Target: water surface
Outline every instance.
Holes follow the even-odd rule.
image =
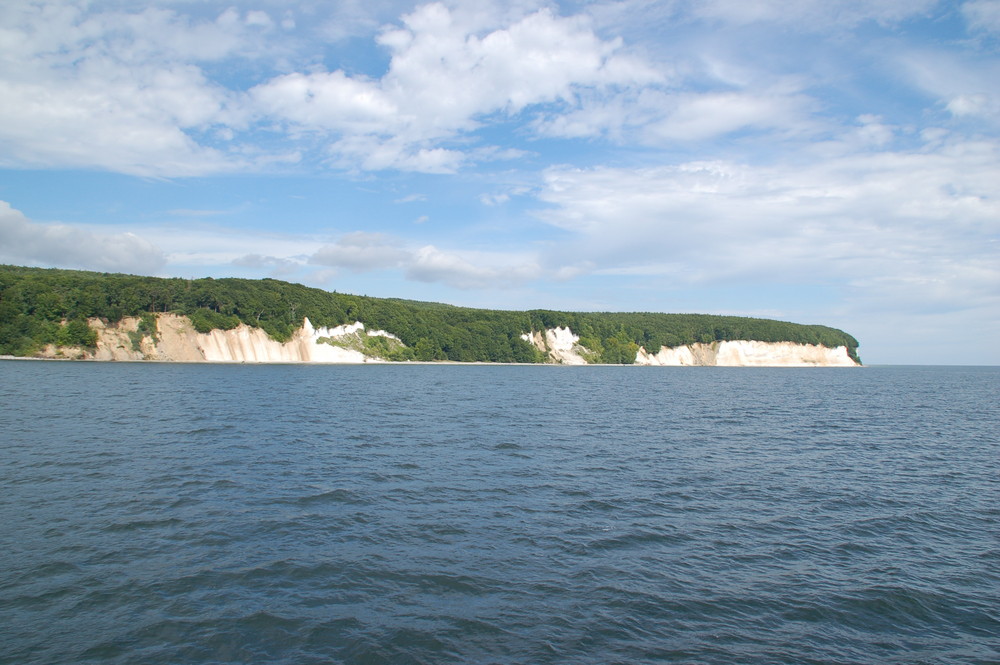
[[[1000,369],[923,367],[844,369],[659,368],[618,367],[181,365],[4,361],[0,374],[0,663],[640,663],[996,663],[1000,656]]]

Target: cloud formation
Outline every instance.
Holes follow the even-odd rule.
[[[660,79],[656,70],[620,52],[621,40],[601,40],[584,17],[561,17],[546,9],[510,13],[454,11],[442,3],[423,4],[402,17],[402,25],[381,29],[376,42],[390,56],[387,70],[374,76],[316,67],[295,68],[296,36],[269,39],[277,32],[294,28],[295,20],[276,21],[267,11],[220,8],[215,16],[195,18],[170,8],[114,9],[68,0],[64,2],[11,2],[0,8],[4,39],[0,39],[0,94],[7,101],[0,109],[0,166],[96,167],[136,175],[173,177],[265,168],[276,162],[295,162],[319,146],[328,162],[340,168],[415,170],[436,173],[453,172],[477,155],[454,141],[467,138],[492,114],[511,116],[547,103],[574,106],[580,91],[646,84]],[[275,58],[293,69],[273,77],[265,75],[246,87],[212,74],[233,66],[258,68],[263,58]],[[282,147],[263,150],[258,137],[278,132]],[[490,14],[503,25],[483,23]]]
[[[231,92],[209,80],[198,63],[226,58],[242,48],[249,25],[234,11],[222,12],[214,21],[196,20],[166,9],[148,8],[136,12],[88,10],[87,3],[13,1],[0,7],[0,25],[4,26],[0,46],[0,122],[0,165],[95,167],[138,175],[196,175],[234,168],[245,160],[227,155],[205,138],[215,130],[239,124],[238,112],[231,110]]]
[[[232,171],[253,171],[305,161],[350,170],[453,173],[487,159],[518,159],[525,151],[492,145],[485,128],[514,121],[526,136],[601,139],[654,146],[688,143],[744,132],[783,136],[824,131],[823,105],[810,88],[816,75],[801,67],[801,56],[780,63],[786,73],[740,47],[748,29],[846,30],[868,21],[888,25],[929,14],[935,2],[858,1],[806,2],[674,2],[651,8],[639,0],[594,5],[589,14],[562,15],[535,2],[500,5],[437,2],[412,6],[401,17],[379,27],[389,5],[364,9],[353,5],[331,10],[330,20],[314,30],[270,5],[241,9],[209,2],[195,17],[184,4],[161,7],[100,6],[77,0],[38,2],[15,1],[0,6],[0,95],[0,166],[93,167],[144,176],[193,176]],[[933,54],[901,54],[912,77],[957,116],[995,116],[998,106],[997,75]],[[387,58],[384,67],[360,71],[326,66],[316,59],[317,35],[333,40],[356,36],[366,29]],[[642,31],[642,16],[649,22],[673,22],[687,30],[640,53],[619,37],[602,36],[602,25]],[[977,0],[961,7],[971,30],[996,31],[997,2]],[[305,18],[325,11],[306,4],[296,10]],[[238,69],[251,73],[234,79],[223,74]],[[725,43],[707,35],[730,35]]]
[[[689,0],[683,4],[690,15],[732,24],[772,23],[787,24],[813,31],[826,31],[834,27],[852,27],[867,21],[873,21],[884,24],[893,24],[911,17],[925,15],[937,4],[937,0],[912,0],[905,2],[894,0],[800,0],[790,3],[779,0],[756,0],[752,2],[737,0]]]
[[[402,241],[391,237],[383,233],[368,233],[360,231],[344,235],[332,244],[323,247],[310,257],[309,262],[313,264],[347,269],[359,272],[399,267],[410,259],[410,253],[404,249]]]
[[[257,109],[288,124],[292,132],[318,132],[331,135],[331,158],[370,169],[391,168],[432,172],[453,172],[471,157],[468,152],[441,145],[477,129],[492,114],[514,116],[529,107],[557,103],[574,107],[582,90],[653,83],[662,78],[654,69],[619,52],[621,40],[603,40],[596,36],[588,22],[580,17],[560,17],[545,9],[524,16],[504,27],[486,29],[473,17],[454,12],[440,2],[421,6],[403,18],[403,27],[383,30],[377,42],[391,54],[388,71],[379,79],[351,76],[340,70],[284,74],[249,91]]]
[[[904,300],[941,311],[1000,304],[1000,265],[997,261],[1000,232],[1000,201],[996,196],[996,183],[1000,181],[1000,143],[960,141],[939,149],[851,154],[812,164],[786,163],[764,168],[717,160],[643,169],[550,169],[540,198],[554,207],[538,212],[541,219],[570,233],[568,244],[549,260],[557,264],[571,257],[590,261],[593,273],[661,275],[687,285],[749,281],[779,283],[845,283],[892,308]]]
[[[1000,35],[1000,0],[971,0],[962,4],[961,11],[973,30]]]
[[[542,276],[541,268],[531,259],[514,260],[499,253],[469,252],[462,254],[440,250],[432,245],[427,245],[414,252],[407,266],[406,275],[409,279],[425,282],[438,282],[462,289],[503,289],[517,287]]]
[[[410,247],[401,239],[382,233],[353,232],[338,238],[335,242],[320,249],[309,258],[309,264],[348,269],[357,272],[398,269],[409,279],[420,282],[444,284],[457,289],[502,289],[516,287],[542,276],[542,271],[533,257],[499,252],[465,251],[458,252],[439,249],[433,245]]]
[[[24,265],[56,265],[64,267],[101,271],[146,274],[157,274],[167,263],[163,252],[149,241],[131,233],[105,234],[62,224],[46,224],[31,221],[5,201],[0,201],[0,263]]]

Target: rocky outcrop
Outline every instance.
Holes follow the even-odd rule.
[[[662,347],[654,354],[640,347],[634,364],[652,366],[742,366],[775,367],[846,367],[859,365],[850,356],[846,347],[829,348],[824,346],[786,342],[767,342],[741,340],[706,343],[698,343],[676,347]],[[522,335],[522,339],[531,343],[540,351],[546,354],[549,362],[557,364],[584,365],[589,363],[594,354],[579,343],[579,338],[568,328],[554,328]]]
[[[353,363],[380,362],[378,357],[367,355],[362,351],[364,336],[383,336],[399,340],[385,331],[366,331],[362,322],[330,328],[314,328],[307,318],[287,343],[271,339],[264,330],[242,324],[230,330],[215,330],[198,334],[187,317],[171,314],[161,314],[156,317],[156,334],[139,333],[139,320],[128,318],[110,327],[99,320],[92,320],[90,325],[98,331],[97,349],[85,356],[97,360],[144,360],[186,362],[317,363]]]
[[[663,347],[653,355],[640,347],[635,364],[665,366],[740,366],[777,367],[850,367],[859,365],[850,356],[846,347],[842,346],[832,348],[816,345],[787,342],[767,342],[740,340],[706,343],[698,343],[676,347]]]
[[[522,339],[532,344],[537,349],[545,354],[550,362],[557,364],[578,365],[588,364],[586,357],[590,352],[579,343],[579,337],[568,328],[557,327],[543,331],[535,331],[521,336]]]

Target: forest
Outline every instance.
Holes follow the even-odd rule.
[[[467,308],[436,303],[343,294],[272,279],[206,278],[197,279],[165,278],[56,269],[0,266],[0,355],[29,357],[48,344],[87,347],[96,343],[96,333],[86,322],[95,317],[112,324],[126,317],[142,317],[147,327],[154,313],[171,312],[188,316],[197,330],[230,329],[242,324],[263,329],[273,339],[285,342],[307,317],[315,327],[333,326],[360,321],[368,328],[383,330],[398,336],[406,348],[393,350],[391,360],[445,360],[465,362],[543,362],[544,356],[520,336],[526,332],[569,326],[598,363],[628,364],[634,362],[639,346],[649,350],[700,342],[747,340],[817,344],[829,347],[844,346],[857,362],[858,341],[852,336],[835,328],[737,316],[627,312],[567,312],[544,310],[514,311]]]

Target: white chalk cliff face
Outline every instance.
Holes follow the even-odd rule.
[[[543,332],[535,331],[529,334],[520,335],[522,339],[532,344],[540,351],[547,354],[549,361],[556,364],[581,365],[589,364],[584,356],[588,350],[579,344],[579,337],[568,328],[557,327]]]
[[[289,341],[282,343],[269,338],[266,332],[261,329],[242,325],[230,330],[214,330],[208,333],[198,333],[186,317],[170,314],[162,314],[157,316],[157,332],[155,338],[145,335],[137,344],[132,342],[137,335],[138,319],[126,319],[111,328],[96,319],[90,324],[99,331],[96,351],[90,357],[97,360],[148,360],[186,362],[312,363],[353,363],[380,362],[380,358],[368,356],[351,347],[350,341],[358,340],[364,335],[397,338],[383,331],[366,331],[362,322],[330,328],[314,328],[307,318]]]
[[[46,357],[85,358],[97,360],[142,360],[186,362],[275,363],[353,363],[386,362],[381,358],[363,353],[365,337],[386,337],[401,345],[399,338],[382,330],[368,331],[360,321],[331,328],[315,328],[307,318],[287,343],[273,340],[262,329],[241,325],[230,330],[216,330],[198,334],[187,317],[171,314],[158,314],[156,320],[156,336],[139,333],[139,318],[128,318],[110,326],[95,318],[89,323],[99,333],[96,348],[92,351],[73,348],[48,348],[41,354]],[[844,346],[834,348],[789,342],[725,341],[705,344],[699,343],[670,348],[664,346],[654,354],[640,347],[635,361],[637,365],[670,366],[848,367],[857,365]],[[554,364],[586,365],[594,355],[579,343],[579,338],[567,327],[532,332],[521,337],[546,355],[547,361]]]
[[[849,355],[845,345],[830,349],[824,346],[786,342],[765,342],[740,340],[693,344],[677,347],[663,347],[655,354],[648,353],[644,348],[640,348],[635,362],[639,365],[676,366],[735,366],[782,367],[852,367],[858,365]]]
[[[698,343],[676,347],[663,347],[653,355],[640,346],[635,362],[636,365],[669,366],[748,366],[771,367],[839,367],[858,366],[850,357],[847,348],[842,346],[831,349],[823,346],[785,342],[765,342],[740,340],[708,343]],[[579,338],[568,328],[555,328],[522,335],[522,339],[531,343],[539,350],[547,354],[549,362],[559,364],[588,365],[589,350],[579,344]]]

